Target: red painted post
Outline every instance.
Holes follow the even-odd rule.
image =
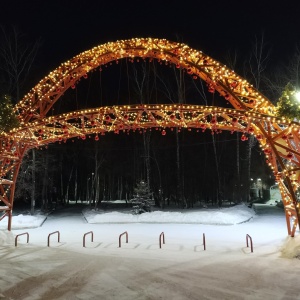
[[[120,233],[119,240],[119,247],[121,247],[121,238],[125,233],[126,236],[126,243],[128,243],[128,234],[126,230],[125,232],[124,231],[121,235]]]
[[[91,242],[93,242],[93,231],[91,231],[86,233],[85,233],[83,237],[83,247],[85,247],[85,239],[86,235],[91,234]]]
[[[15,240],[15,247],[17,247],[17,238],[22,235],[25,235],[26,233],[27,237],[27,244],[29,241],[29,234],[26,232],[21,234],[16,235]]]
[[[161,249],[161,240],[163,237],[163,244],[165,244],[165,238],[164,233],[163,231],[160,235],[159,240],[159,245]]]
[[[60,242],[60,232],[58,231],[57,231],[50,233],[48,236],[48,248],[50,245],[50,236],[56,233],[58,234],[58,242]]]
[[[203,242],[204,250],[206,250],[206,244],[205,235],[203,232]]]
[[[12,212],[13,211],[9,210],[8,215],[8,231],[11,231],[12,223]]]
[[[246,243],[247,247],[249,247],[248,240],[249,239],[250,239],[251,247],[251,252],[253,252],[253,244],[252,239],[249,234],[246,234]]]

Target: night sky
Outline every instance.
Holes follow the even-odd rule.
[[[86,50],[106,42],[137,37],[154,37],[183,42],[193,48],[200,50],[223,63],[225,52],[236,50],[242,52],[248,51],[253,43],[255,35],[259,36],[263,33],[272,50],[272,62],[287,61],[300,41],[300,1],[243,1],[239,0],[217,1],[179,1],[179,5],[172,1],[68,1],[64,0],[56,1],[22,1],[11,0],[1,5],[0,14],[0,24],[4,27],[14,25],[26,35],[29,41],[34,41],[41,38],[42,42],[37,59],[40,65],[45,71],[45,75],[61,63]]]

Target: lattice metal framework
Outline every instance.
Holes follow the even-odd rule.
[[[28,149],[76,137],[80,137],[84,139],[87,134],[96,134],[95,139],[106,132],[115,132],[155,128],[163,133],[176,127],[200,130],[227,130],[243,132],[242,139],[246,140],[248,135],[254,135],[259,142],[266,156],[266,162],[273,171],[279,186],[285,209],[288,234],[294,236],[299,220],[299,207],[296,196],[300,181],[299,150],[299,142],[300,127],[298,122],[292,122],[283,118],[278,118],[276,114],[276,107],[263,95],[244,79],[240,77],[233,71],[200,51],[192,49],[185,44],[173,42],[164,39],[146,38],[136,38],[128,40],[123,40],[104,44],[82,53],[62,64],[39,82],[15,107],[15,111],[20,120],[20,127],[13,129],[8,133],[1,133],[0,154],[0,209],[3,213],[0,220],[8,215],[8,231],[11,227],[14,192],[19,169],[23,157]],[[182,68],[195,80],[204,80],[210,92],[218,92],[224,99],[232,105],[232,109],[192,105],[157,105],[129,106],[109,106],[72,112],[54,116],[49,116],[50,109],[67,89],[75,87],[79,80],[94,69],[124,58],[135,59],[133,58],[153,59],[170,64],[175,64],[177,68]]]

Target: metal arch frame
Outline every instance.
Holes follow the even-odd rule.
[[[201,52],[190,48],[184,44],[168,41],[164,39],[146,38],[135,38],[128,40],[123,40],[104,44],[82,53],[61,65],[38,83],[15,107],[15,111],[20,121],[20,127],[12,130],[7,134],[3,133],[0,137],[0,175],[2,179],[0,183],[0,200],[4,205],[0,205],[0,209],[3,213],[0,220],[8,215],[8,230],[11,230],[11,225],[14,193],[17,176],[23,156],[28,149],[63,140],[92,133],[103,133],[111,131],[145,129],[155,127],[160,128],[179,127],[216,130],[237,130],[245,133],[241,136],[246,139],[248,134],[254,134],[258,140],[266,156],[268,164],[271,168],[279,185],[284,205],[287,224],[288,234],[294,236],[296,228],[299,223],[299,207],[295,193],[298,189],[300,180],[299,123],[276,117],[276,109],[273,104],[250,84],[230,69]],[[154,59],[175,65],[186,70],[195,80],[199,78],[207,83],[209,92],[217,92],[228,102],[232,105],[233,109],[187,105],[155,105],[112,107],[102,107],[98,109],[73,112],[57,116],[47,117],[49,110],[67,89],[74,88],[80,79],[94,69],[123,58],[132,59],[136,57]]]

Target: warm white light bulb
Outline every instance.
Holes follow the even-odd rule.
[[[299,103],[300,101],[300,91],[298,91],[295,93],[295,97]]]

